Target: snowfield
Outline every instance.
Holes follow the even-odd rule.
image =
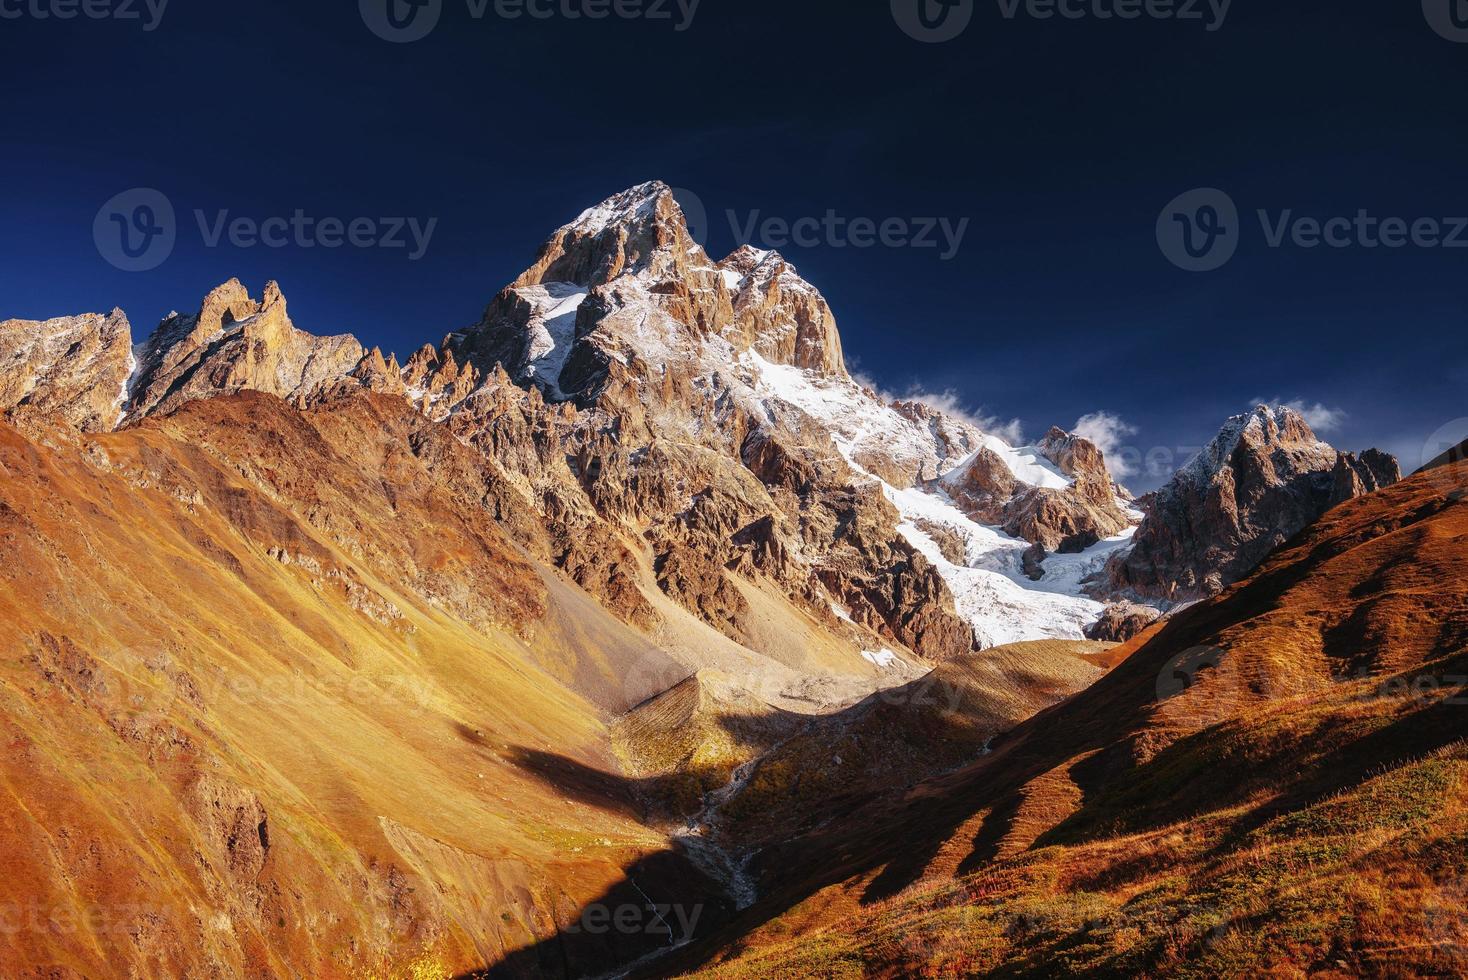
[[[884,493],[904,517],[898,531],[936,566],[955,596],[958,611],[973,627],[983,648],[1036,639],[1084,639],[1084,628],[1099,620],[1105,605],[1083,595],[1082,580],[1102,568],[1113,554],[1129,546],[1134,530],[1101,542],[1079,555],[1052,555],[1045,560],[1045,577],[1039,582],[1030,581],[1022,572],[1022,555],[1031,545],[992,527],[975,523],[944,498],[919,489],[899,490],[883,484]],[[965,542],[965,566],[949,562],[934,539],[918,524],[947,528]]]
[[[553,282],[519,289],[519,294],[535,307],[529,326],[532,333],[529,374],[546,384],[555,397],[563,397],[558,383],[575,341],[575,329],[578,310],[589,294],[585,288],[574,284]]]
[[[1082,583],[1132,542],[1133,530],[1101,542],[1079,555],[1051,555],[1044,562],[1045,577],[1037,583],[1024,576],[1022,558],[1030,543],[969,519],[940,489],[894,487],[863,468],[855,459],[863,451],[881,450],[901,461],[931,458],[940,453],[929,430],[900,414],[852,381],[826,377],[791,366],[772,364],[753,352],[741,359],[758,400],[774,399],[798,408],[831,429],[838,450],[854,470],[880,483],[885,495],[903,517],[898,531],[934,564],[953,592],[960,615],[972,625],[982,647],[1039,639],[1084,639],[1084,629],[1099,620],[1105,605],[1084,595]],[[995,453],[1019,481],[1034,486],[1061,489],[1073,482],[1034,447],[1013,447],[996,436],[985,434],[981,445]],[[964,543],[964,565],[949,561],[928,529],[941,528]],[[972,454],[956,462],[947,459],[946,475],[957,471],[973,459]]]

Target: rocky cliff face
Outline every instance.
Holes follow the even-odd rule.
[[[639,629],[660,629],[664,596],[738,643],[773,649],[747,591],[766,588],[859,650],[898,646],[920,659],[945,659],[979,645],[1049,637],[1074,638],[1102,617],[1103,605],[1083,595],[1080,580],[1110,562],[1107,574],[1089,584],[1096,596],[1168,604],[1213,593],[1331,505],[1389,484],[1399,476],[1394,461],[1378,453],[1344,455],[1319,442],[1296,413],[1264,410],[1233,420],[1201,456],[1153,499],[1147,521],[1122,555],[1138,516],[1094,444],[1055,428],[1036,446],[1013,447],[974,424],[920,403],[887,399],[849,377],[832,307],[781,255],[745,247],[716,262],[693,240],[670,189],[654,181],[612,197],[552,234],[530,268],[491,302],[480,322],[417,351],[404,364],[347,336],[317,337],[293,326],[280,287],[269,283],[258,302],[234,279],[210,292],[195,314],[170,316],[135,350],[122,314],[3,326],[10,362],[0,403],[11,416],[59,417],[91,432],[174,412],[190,401],[245,391],[264,392],[305,408],[368,392],[400,398],[476,452],[496,481],[487,503],[523,544]]]
[[[1046,643],[989,655],[974,648],[1144,629],[1154,611],[1120,604],[1107,607],[1081,591],[1106,566],[1169,597],[1262,554],[1272,536],[1325,507],[1396,479],[1395,463],[1380,454],[1337,455],[1286,412],[1260,411],[1233,424],[1159,497],[1134,548],[1122,559],[1138,516],[1095,445],[1057,429],[1033,446],[1016,446],[931,405],[883,396],[849,375],[831,306],[778,254],[743,249],[715,263],[690,237],[677,204],[662,184],[640,185],[584,213],[549,239],[533,266],[491,302],[481,321],[400,359],[296,328],[274,283],[257,300],[236,280],[134,346],[123,314],[0,324],[0,715],[12,722],[1,773],[26,807],[18,821],[0,822],[0,851],[52,908],[158,904],[128,937],[33,930],[0,951],[0,973],[73,962],[88,975],[401,975],[404,950],[437,949],[456,972],[513,960],[505,975],[601,972],[655,950],[646,935],[568,941],[566,909],[676,895],[709,910],[710,922],[753,894],[754,882],[721,850],[786,838],[897,781],[953,766],[984,752],[992,736],[1087,683],[1102,669]],[[664,731],[694,731],[670,769]],[[743,807],[744,837],[721,825],[721,805]],[[952,737],[960,713],[983,723]]]
[[[59,318],[43,322],[12,320],[0,322],[0,416],[12,421],[59,419],[85,432],[109,431],[119,423],[127,395],[127,382],[132,371],[130,326],[125,315],[117,309],[108,315],[94,314]]]
[[[1124,491],[1113,483],[1100,449],[1085,439],[1054,427],[1039,445],[1015,462],[1013,451],[1001,444],[983,446],[943,479],[939,484],[974,521],[1002,527],[1007,533],[1050,551],[1077,554],[1132,527],[1135,522]],[[1037,483],[1026,483],[1018,473],[1033,472]]]
[[[751,350],[772,362],[844,377],[845,368],[834,316],[823,296],[778,255],[744,248],[716,264],[691,237],[681,210],[667,185],[656,182],[637,186],[587,211],[547,240],[534,265],[494,300],[479,324],[448,339],[453,354],[485,371],[501,363],[517,383],[534,383],[555,400],[570,398],[587,407],[610,394],[614,408],[619,392],[635,381],[669,393],[703,367],[729,364]]]
[[[365,352],[350,336],[316,337],[295,328],[288,315],[285,299],[276,283],[268,283],[261,302],[254,301],[238,280],[232,280],[209,293],[197,314],[169,316],[140,349],[137,359],[137,373],[127,408],[129,419],[171,411],[190,400],[248,390],[269,393],[287,400],[299,399],[319,385],[343,375],[360,364]]]
[[[1252,571],[1265,557],[1336,504],[1395,483],[1402,477],[1395,459],[1373,449],[1359,456],[1340,452],[1318,439],[1304,418],[1292,409],[1260,406],[1250,413],[1233,418],[1204,450],[1151,498],[1131,551],[1113,561],[1109,569],[1109,587],[1144,601],[1183,602],[1214,595]]]

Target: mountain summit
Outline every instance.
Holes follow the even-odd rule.
[[[252,389],[307,407],[366,390],[401,398],[506,469],[532,510],[558,499],[547,524],[577,579],[639,623],[656,618],[629,579],[618,546],[583,552],[568,540],[622,541],[628,532],[653,548],[653,565],[684,570],[659,584],[734,638],[746,639],[745,609],[726,578],[734,567],[765,576],[808,613],[871,631],[865,645],[894,644],[940,660],[977,644],[1080,636],[1114,598],[1165,606],[1218,592],[1331,505],[1396,481],[1396,462],[1374,451],[1357,458],[1320,443],[1297,412],[1263,407],[1231,420],[1203,452],[1138,511],[1093,444],[1056,428],[1036,447],[1016,447],[943,410],[881,396],[850,378],[834,314],[825,297],[779,254],[745,246],[716,263],[694,239],[670,187],[656,180],[628,189],[585,211],[549,236],[530,268],[494,298],[479,322],[399,361],[346,336],[318,337],[295,328],[275,282],[257,302],[236,279],[211,290],[196,314],[173,314],[130,353],[126,316],[81,317],[41,324],[6,323],[13,364],[0,406],[29,417],[55,411],[90,432],[171,412],[192,400]]]
[[[677,387],[693,372],[727,366],[751,351],[772,362],[844,377],[846,373],[834,316],[822,295],[778,255],[744,248],[716,264],[692,238],[682,211],[667,185],[655,182],[637,186],[596,206],[556,232],[542,248],[534,265],[494,300],[478,325],[451,339],[451,350],[461,362],[475,363],[482,371],[501,363],[518,383],[535,383],[552,399],[573,398],[587,406],[609,391],[633,382]]]
[[[697,244],[667,186],[650,182],[613,197],[560,228],[477,322],[401,359],[346,336],[317,336],[295,325],[277,283],[255,295],[233,279],[135,345],[123,313],[0,323],[0,638],[0,707],[10,748],[0,768],[18,803],[0,826],[7,871],[41,910],[109,909],[121,918],[24,929],[0,946],[3,975],[341,976],[464,973],[499,964],[506,976],[599,975],[671,949],[658,931],[577,929],[580,909],[699,908],[699,937],[864,853],[870,836],[846,817],[871,803],[902,808],[934,795],[928,780],[988,758],[999,737],[1037,715],[1065,735],[1022,797],[992,796],[997,830],[964,820],[950,868],[980,847],[1025,848],[1050,801],[1077,801],[1162,742],[1086,735],[1103,718],[1046,711],[1084,688],[1105,702],[1111,649],[1082,635],[1127,636],[1172,605],[1236,579],[1323,509],[1396,480],[1389,457],[1336,453],[1289,410],[1263,408],[1236,420],[1162,492],[1134,502],[1094,443],[1056,427],[1035,445],[1015,445],[971,419],[875,391],[849,374],[831,305],[780,255],[747,247],[716,263]],[[784,840],[840,830],[809,879],[786,877]],[[885,889],[930,850],[874,856]]]
[[[1112,587],[1147,601],[1180,602],[1212,596],[1252,571],[1265,557],[1335,505],[1399,482],[1402,474],[1395,458],[1372,449],[1358,456],[1340,452],[1320,440],[1300,413],[1289,407],[1262,406],[1229,420],[1210,443],[1146,503],[1147,513],[1130,550],[1110,568]]]

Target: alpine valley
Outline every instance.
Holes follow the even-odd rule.
[[[1138,499],[1117,483],[1099,446],[1058,426],[1024,446],[934,404],[882,395],[850,373],[831,305],[779,254],[745,247],[716,262],[693,237],[669,187],[654,181],[615,195],[558,230],[479,319],[404,358],[295,326],[280,286],[225,283],[139,337],[122,311],[0,324],[0,716],[8,749],[0,759],[0,975],[20,977],[405,977],[1169,975],[1448,975],[1468,970],[1468,694],[1468,466],[1457,451],[1409,478],[1386,453],[1334,450],[1290,407],[1260,406],[1233,419],[1161,489]]]

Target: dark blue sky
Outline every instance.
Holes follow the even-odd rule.
[[[1128,442],[1143,449],[1194,447],[1254,398],[1301,400],[1345,415],[1325,436],[1344,449],[1380,444],[1416,466],[1431,433],[1468,415],[1467,248],[1269,248],[1255,211],[1413,219],[1468,215],[1468,45],[1438,36],[1417,1],[1235,0],[1220,30],[1196,21],[1005,18],[999,0],[978,0],[968,30],[948,43],[919,43],[899,29],[889,1],[702,0],[687,31],[664,19],[592,20],[472,18],[465,0],[447,0],[437,29],[418,43],[388,44],[368,30],[355,0],[172,0],[153,31],[136,21],[35,18],[62,0],[0,0],[0,50],[6,89],[0,175],[7,220],[0,241],[0,316],[43,317],[123,306],[140,334],[223,279],[281,280],[298,326],[319,333],[347,331],[402,353],[469,323],[555,227],[616,190],[653,177],[696,192],[710,215],[710,250],[721,255],[736,245],[729,219],[818,217],[970,220],[957,256],[944,262],[936,249],[797,245],[780,249],[833,301],[854,366],[890,390],[952,391],[972,411],[1022,420],[1030,436],[1098,410],[1116,414],[1139,430]],[[415,263],[400,249],[207,246],[192,212],[238,217],[438,218],[426,255]],[[1165,204],[1199,186],[1225,189],[1242,213],[1237,255],[1218,272],[1184,273],[1164,257],[1155,230]],[[137,186],[162,190],[178,213],[178,244],[158,269],[125,273],[105,261],[94,242],[93,221],[108,198]]]

